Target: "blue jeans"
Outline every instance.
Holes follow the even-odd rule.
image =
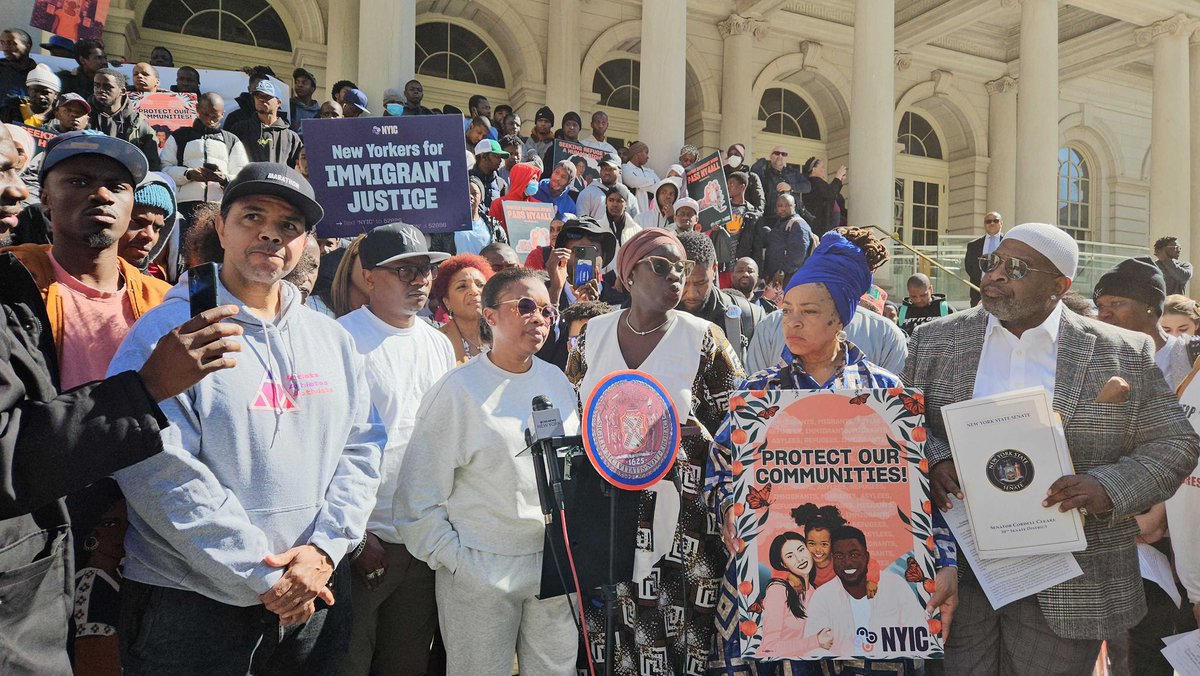
[[[289,674],[334,675],[348,648],[352,621],[349,564],[344,562],[334,572],[330,584],[337,603],[329,607],[318,599],[316,614],[304,625],[280,628],[277,616],[260,605],[241,607],[224,604],[196,593],[125,580],[122,585],[121,613],[119,630],[122,665],[126,676],[157,675],[162,674],[208,676],[238,675],[269,676]]]

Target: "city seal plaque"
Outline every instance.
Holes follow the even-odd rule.
[[[656,483],[667,473],[674,461],[680,442],[679,421],[670,398],[661,384],[648,374],[638,371],[626,370],[612,373],[600,381],[585,403],[583,413],[583,439],[585,450],[594,468],[607,482],[625,490],[643,490]]]

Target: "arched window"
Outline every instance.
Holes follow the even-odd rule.
[[[903,147],[902,153],[914,156],[936,159],[943,159],[941,144],[936,132],[932,126],[924,117],[912,112],[906,112],[902,117],[897,140]]]
[[[820,133],[817,118],[811,107],[801,96],[790,90],[782,88],[773,88],[765,91],[760,101],[758,120],[765,122],[764,132],[774,133],[816,140],[820,140]]]
[[[416,54],[417,72],[422,75],[477,84],[498,88],[505,88],[505,78],[499,62],[492,50],[475,33],[456,25],[439,22],[419,25],[416,29]]]
[[[599,105],[610,107],[636,111],[640,109],[640,62],[632,59],[616,59],[605,63],[598,68],[593,79],[592,92],[600,96]]]
[[[143,27],[275,50],[292,51],[292,44],[286,27],[277,13],[266,0],[153,0],[144,14]]]
[[[1084,156],[1074,148],[1068,146],[1060,148],[1058,155],[1058,225],[1079,240],[1084,241],[1090,239],[1091,225],[1090,219],[1091,193],[1089,166]]]

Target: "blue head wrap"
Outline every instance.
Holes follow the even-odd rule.
[[[873,276],[863,250],[836,231],[831,231],[822,236],[816,249],[792,277],[785,288],[785,293],[800,284],[821,283],[825,285],[832,297],[843,325],[847,327],[852,319],[859,300],[871,287]]]

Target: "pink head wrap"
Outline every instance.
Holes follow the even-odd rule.
[[[631,276],[634,266],[657,248],[672,245],[676,247],[681,254],[685,251],[683,244],[673,232],[660,228],[646,228],[636,234],[620,247],[616,259],[616,269],[617,273],[616,284],[619,290],[625,290],[625,281]]]

